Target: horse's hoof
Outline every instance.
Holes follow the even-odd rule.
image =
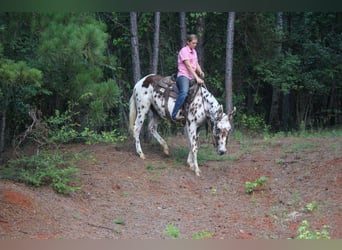
[[[144,155],[142,155],[144,154],[140,155],[140,158],[144,160],[146,159]]]
[[[164,149],[163,153],[164,151],[164,154],[169,155],[169,149]]]
[[[200,174],[201,171],[196,171],[195,174],[196,172],[196,176],[198,176],[199,178]]]

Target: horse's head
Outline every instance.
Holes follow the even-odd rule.
[[[230,122],[234,114],[235,114],[236,109],[234,106],[234,110],[228,115],[223,112],[223,110],[222,106],[221,106],[216,115],[216,119],[214,123],[213,133],[214,139],[214,145],[216,148],[216,150],[219,155],[223,155],[227,151],[226,147],[226,143],[227,137],[232,129],[231,126]]]

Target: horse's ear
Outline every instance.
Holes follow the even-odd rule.
[[[234,106],[233,110],[229,113],[228,117],[230,121],[231,121],[236,112],[236,107]]]
[[[223,112],[223,105],[220,105],[217,111],[218,117],[220,117],[221,118],[223,114],[224,110]]]

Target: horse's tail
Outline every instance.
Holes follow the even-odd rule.
[[[136,117],[136,111],[135,94],[135,90],[134,90],[132,95],[130,99],[129,106],[130,107],[129,112],[129,127],[132,132],[134,131],[134,124]]]

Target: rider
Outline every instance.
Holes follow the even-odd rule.
[[[201,84],[205,82],[197,75],[199,74],[204,79],[204,73],[201,68],[198,62],[197,53],[195,49],[197,45],[198,40],[196,34],[191,34],[187,36],[187,41],[185,46],[179,51],[178,58],[178,70],[176,82],[178,87],[179,91],[172,114],[172,120],[181,120],[185,118],[185,117],[178,114],[179,109],[181,108],[185,100],[188,95],[190,80],[195,79],[198,84]]]

